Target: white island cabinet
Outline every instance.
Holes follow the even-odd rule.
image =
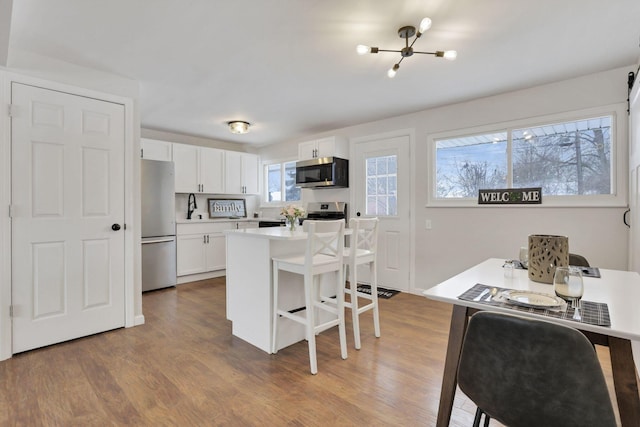
[[[272,319],[273,307],[272,295],[273,291],[271,265],[271,257],[287,255],[304,255],[308,235],[300,227],[294,232],[285,227],[230,230],[225,231],[227,256],[226,261],[227,317],[232,323],[232,334],[271,354]],[[279,289],[279,307],[291,310],[304,309],[304,289],[302,285],[302,276],[281,271]],[[279,318],[277,349],[281,349],[306,338],[304,326],[289,319]],[[350,230],[345,228],[345,234],[350,234]],[[335,276],[328,274],[327,279]]]

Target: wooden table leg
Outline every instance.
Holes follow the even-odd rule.
[[[637,375],[632,353],[631,342],[627,339],[609,337],[609,345],[614,383],[615,390],[622,426],[629,426],[638,427],[640,424],[640,398],[637,379]]]
[[[451,320],[447,351],[445,362],[437,420],[436,427],[446,427],[449,425],[457,384],[457,369],[464,337],[468,321],[468,314],[467,307],[454,305]]]

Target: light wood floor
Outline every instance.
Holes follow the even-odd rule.
[[[317,341],[319,374],[310,376],[306,341],[282,350],[276,355],[269,355],[231,335],[231,323],[225,319],[225,287],[223,278],[186,284],[173,288],[143,294],[143,307],[146,324],[135,328],[117,330],[20,354],[0,364],[0,426],[92,426],[96,425],[203,426],[215,425],[228,426],[434,426],[436,418],[451,307],[416,295],[400,294],[388,300],[380,300],[382,338],[375,339],[370,311],[362,316],[362,350],[353,349],[351,323],[348,319],[349,358],[341,360],[336,328],[321,334]],[[476,407],[458,391],[451,426],[471,426]],[[607,353],[601,351],[607,380],[612,382]]]

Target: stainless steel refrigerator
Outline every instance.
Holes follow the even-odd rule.
[[[141,235],[142,269],[142,291],[146,291],[168,287],[176,285],[176,241],[174,175],[174,166],[173,162],[149,160],[141,159],[141,213],[142,231]]]

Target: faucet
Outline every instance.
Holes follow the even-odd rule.
[[[196,198],[193,192],[188,195],[188,202],[187,219],[190,220],[193,212],[197,209]]]

